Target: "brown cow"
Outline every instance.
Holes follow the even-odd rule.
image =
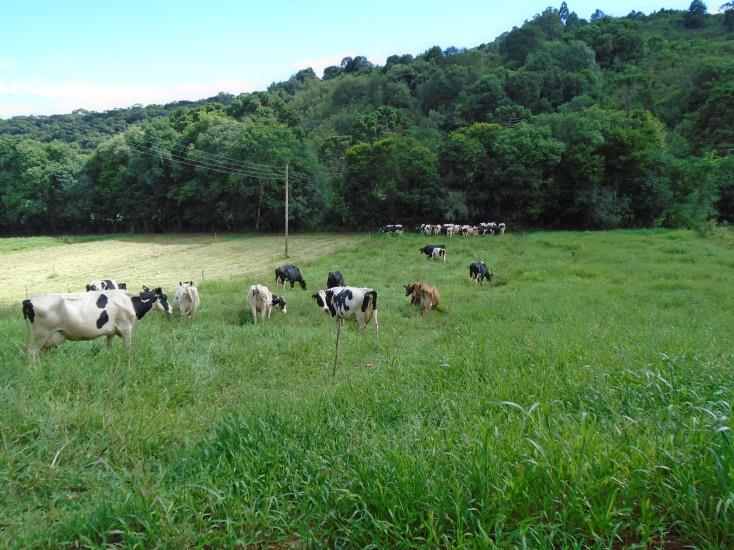
[[[422,306],[422,312],[425,316],[430,309],[436,309],[440,302],[440,294],[437,288],[425,282],[419,282],[409,285],[404,285],[406,296],[411,296],[411,304]]]

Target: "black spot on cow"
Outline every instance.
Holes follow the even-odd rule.
[[[349,311],[350,307],[346,304],[347,300],[351,300],[353,297],[352,291],[346,287],[333,297],[333,301],[338,308],[344,312]]]
[[[27,299],[22,302],[22,310],[24,319],[28,319],[32,324],[35,317],[35,312],[32,303],[30,299]]]
[[[126,283],[119,283],[118,285],[118,289],[125,290],[127,289],[127,287]]]
[[[105,308],[108,302],[108,297],[104,294],[100,294],[96,302],[96,306],[101,309]]]
[[[109,321],[109,317],[107,311],[103,310],[100,315],[96,322],[96,325],[98,329],[100,329]]]
[[[330,313],[332,317],[336,317],[336,309],[334,305],[334,295],[333,291],[329,290],[326,293],[326,303],[328,307]]]
[[[116,285],[114,284],[112,280],[104,280],[103,283],[103,289],[114,289]]]

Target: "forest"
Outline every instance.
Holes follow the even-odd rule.
[[[578,17],[566,3],[547,9],[488,43],[468,48],[435,46],[417,56],[395,54],[378,66],[363,56],[347,57],[318,76],[310,67],[262,91],[237,95],[221,94],[205,100],[123,108],[100,113],[81,110],[54,116],[20,116],[0,121],[0,235],[117,232],[280,231],[283,226],[286,164],[290,191],[289,221],[296,230],[373,230],[385,223],[505,221],[514,228],[602,229],[648,227],[703,227],[734,221],[734,1],[711,15],[701,0],[694,0],[687,11],[663,10],[612,18],[598,9],[588,21]]]

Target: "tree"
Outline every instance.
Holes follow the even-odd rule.
[[[703,27],[705,24],[705,19],[707,7],[703,1],[699,0],[693,0],[689,7],[689,8],[684,17],[684,21],[683,22],[685,27],[690,29]]]
[[[565,26],[567,22],[570,15],[570,12],[566,2],[564,1],[563,1],[558,11],[558,15],[560,19],[562,24]]]

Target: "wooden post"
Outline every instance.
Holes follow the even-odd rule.
[[[288,259],[288,218],[289,212],[288,195],[289,191],[288,170],[288,165],[286,162],[285,169],[285,255]]]
[[[332,372],[332,378],[336,377],[335,376],[337,366],[339,341],[340,331],[343,321],[341,318],[336,321],[337,327],[336,342],[335,347],[335,351],[334,362]]]

